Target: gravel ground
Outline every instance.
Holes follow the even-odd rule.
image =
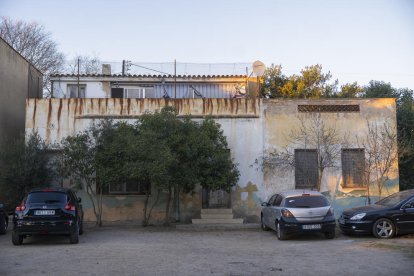
[[[0,237],[0,275],[212,275],[366,275],[413,275],[414,267],[414,236],[405,236],[385,241],[367,237],[349,237],[340,235],[332,240],[326,240],[323,236],[316,234],[303,237],[295,237],[286,241],[278,241],[274,232],[264,232],[258,229],[230,231],[182,231],[171,228],[124,226],[86,229],[85,234],[80,237],[80,244],[71,245],[66,237],[56,236],[30,237],[24,240],[23,246],[13,246],[11,242],[11,231]]]

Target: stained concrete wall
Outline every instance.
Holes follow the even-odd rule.
[[[76,133],[85,129],[98,120],[105,118],[111,118],[133,122],[145,112],[159,110],[166,105],[175,106],[180,116],[190,114],[196,119],[211,115],[220,123],[228,142],[233,157],[240,171],[240,180],[231,192],[232,207],[236,216],[244,218],[248,221],[258,221],[260,214],[260,203],[268,199],[273,193],[295,188],[294,170],[286,172],[261,167],[255,162],[274,149],[290,146],[288,136],[291,131],[297,128],[301,120],[309,120],[311,114],[298,112],[298,104],[327,105],[358,105],[361,111],[350,113],[321,113],[321,117],[327,125],[335,126],[340,135],[349,135],[348,147],[356,147],[358,137],[363,137],[367,131],[367,120],[379,124],[386,121],[396,127],[395,99],[316,100],[310,100],[194,99],[169,100],[159,99],[58,99],[40,100],[32,99],[27,101],[26,133],[36,130],[49,143],[59,142],[62,138]],[[140,196],[105,196],[103,220],[141,220],[144,198]],[[328,170],[324,176],[321,191],[330,196],[338,211],[346,206],[363,205],[365,199],[363,191],[356,195],[353,189],[348,190],[341,187],[341,169],[339,168]],[[198,188],[194,193],[181,196],[181,220],[187,221],[199,215],[201,207],[201,192]],[[388,194],[398,190],[397,163],[383,194]],[[159,204],[154,210],[154,218],[162,220],[164,204]],[[85,203],[87,219],[93,218],[86,196],[82,195]]]
[[[25,127],[25,116],[26,98],[41,97],[42,93],[42,74],[27,61],[10,46],[6,42],[0,38],[0,146],[6,141],[14,140],[24,133]]]

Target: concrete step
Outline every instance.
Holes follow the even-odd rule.
[[[201,209],[201,214],[232,214],[232,209]]]
[[[243,219],[219,219],[215,218],[217,219],[192,219],[192,223],[195,224],[243,224]]]
[[[211,214],[209,213],[205,214],[201,213],[201,219],[231,219],[233,218],[233,214],[231,213],[225,213],[223,214],[219,213],[215,213]]]

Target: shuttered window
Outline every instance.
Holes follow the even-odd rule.
[[[318,179],[318,157],[316,149],[295,149],[295,185],[296,189],[312,189],[317,187]]]
[[[364,149],[357,148],[359,149],[342,149],[341,158],[342,165],[343,187],[364,187],[365,160],[365,156]]]

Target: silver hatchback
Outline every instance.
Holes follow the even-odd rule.
[[[335,237],[335,226],[336,226],[333,208],[332,208],[328,199],[320,193],[315,191],[301,190],[292,190],[273,195],[268,202],[262,202],[263,208],[261,214],[261,226],[263,230],[267,230],[272,229],[276,231],[278,239],[282,240],[286,239],[289,234],[297,233],[316,232],[324,233],[326,238],[331,239]]]

